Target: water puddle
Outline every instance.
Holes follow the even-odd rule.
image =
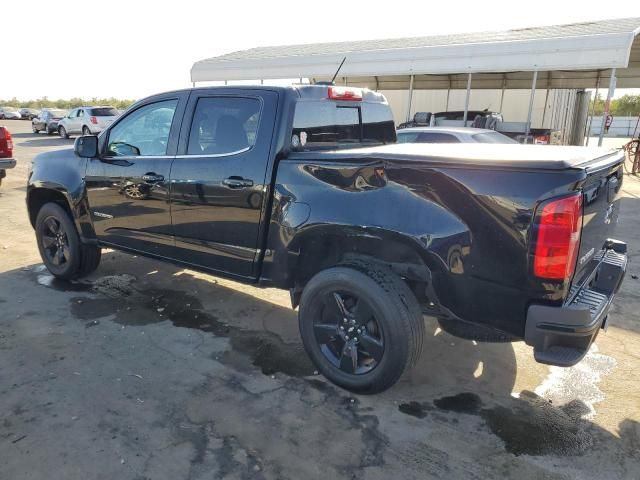
[[[474,393],[466,392],[433,400],[433,405],[413,401],[399,405],[400,412],[419,418],[425,418],[436,408],[443,411],[474,415],[481,417],[493,434],[497,436],[504,442],[506,451],[516,455],[530,455],[537,456],[546,455],[569,456],[583,454],[593,443],[593,438],[585,431],[589,423],[582,418],[589,411],[589,407],[579,400],[575,400],[558,408],[534,393],[525,391],[517,398],[507,399],[508,404],[485,408],[480,397]]]

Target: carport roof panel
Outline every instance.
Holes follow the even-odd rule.
[[[194,64],[191,71],[192,81],[245,80],[304,77],[309,78],[331,76],[343,58],[348,57],[339,75],[360,77],[388,75],[431,74],[449,74],[469,72],[501,72],[543,70],[588,70],[627,67],[634,38],[640,31],[640,18],[620,19],[510,30],[499,32],[487,32],[377,40],[307,44],[253,48],[199,61]]]

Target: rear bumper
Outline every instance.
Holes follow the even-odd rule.
[[[3,170],[13,168],[16,166],[16,160],[12,158],[0,158],[0,170]]]
[[[533,347],[536,361],[547,364],[561,366],[572,366],[579,362],[586,354],[601,328],[606,328],[607,318],[610,306],[624,278],[627,266],[627,247],[625,243],[613,240],[607,240],[605,247],[598,255],[599,263],[590,278],[580,288],[572,289],[567,303],[560,307],[541,305],[532,305],[528,308],[525,330],[525,342]]]

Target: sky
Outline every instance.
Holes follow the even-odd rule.
[[[0,11],[2,15],[0,74],[0,99],[71,98],[113,97],[135,99],[167,90],[192,86],[188,75],[194,61],[238,50],[259,46],[413,36],[507,29],[634,16],[638,1],[616,0],[614,8],[606,8],[607,3],[589,0],[575,1],[473,1],[440,2],[418,1],[386,2],[349,0],[340,2],[263,0],[258,2],[181,0],[173,2],[124,0],[66,0],[62,3],[49,0],[2,0]]]

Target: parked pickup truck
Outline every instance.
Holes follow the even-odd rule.
[[[4,126],[0,126],[0,185],[2,184],[2,180],[6,177],[6,170],[15,167],[16,163],[15,159],[11,158],[13,154],[13,144],[11,135],[8,129]]]
[[[124,250],[251,283],[290,290],[293,307],[299,307],[299,326],[304,347],[319,370],[331,381],[353,391],[371,393],[387,389],[418,359],[424,339],[423,313],[450,321],[478,323],[526,340],[540,363],[568,366],[580,361],[607,320],[608,309],[621,283],[627,264],[626,244],[611,238],[617,219],[623,157],[621,153],[581,148],[505,145],[397,144],[391,111],[383,95],[371,91],[323,85],[289,87],[233,87],[201,88],[165,93],[139,101],[99,136],[81,136],[72,149],[40,154],[34,160],[27,191],[28,210],[43,261],[52,274],[66,280],[87,275],[99,266],[101,247]]]

